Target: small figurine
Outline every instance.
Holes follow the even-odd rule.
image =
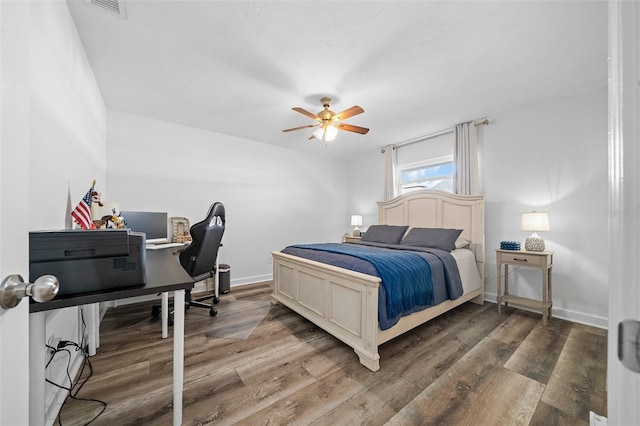
[[[97,229],[120,229],[124,228],[125,224],[124,218],[117,213],[116,213],[115,209],[112,209],[112,214],[103,216],[100,220],[95,220],[94,223]]]
[[[95,191],[92,191],[92,203],[97,203],[101,208],[103,205],[103,203],[101,201],[101,193],[97,191],[93,190]]]

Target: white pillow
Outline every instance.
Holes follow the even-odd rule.
[[[455,249],[468,248],[470,244],[470,241],[463,238],[459,238],[454,242]]]

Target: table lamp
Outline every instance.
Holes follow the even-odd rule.
[[[532,234],[525,240],[525,249],[528,251],[532,251],[541,252],[545,250],[545,243],[542,237],[538,236],[537,231],[550,231],[548,213],[544,212],[534,212],[536,211],[522,214],[522,231],[532,231]]]
[[[361,215],[352,215],[351,218],[351,225],[356,227],[353,230],[352,235],[358,237],[361,235],[361,231],[358,227],[363,225],[363,219]]]

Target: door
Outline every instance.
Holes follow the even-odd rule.
[[[618,359],[618,323],[630,319],[640,320],[640,264],[639,260],[640,222],[640,154],[638,125],[639,107],[640,44],[638,28],[640,24],[640,7],[637,2],[627,2],[611,0],[609,6],[609,207],[610,240],[609,247],[610,262],[609,283],[608,383],[608,416],[610,425],[640,425],[640,374],[625,368]]]
[[[0,281],[7,275],[17,273],[28,279],[28,165],[28,128],[28,5],[21,2],[0,2],[0,21],[2,28],[0,39],[0,224]],[[18,306],[10,310],[0,309],[0,425],[29,425],[29,420],[29,350],[28,346],[29,326],[28,302],[24,299]]]

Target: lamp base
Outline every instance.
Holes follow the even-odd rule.
[[[527,238],[526,237],[525,245],[525,249],[528,251],[543,252],[545,249],[545,243],[543,238],[536,236],[531,236]]]
[[[357,227],[353,230],[352,235],[355,237],[359,237],[361,236],[361,232],[359,228]]]

